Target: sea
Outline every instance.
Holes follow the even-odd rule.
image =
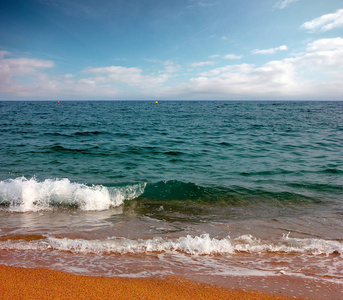
[[[78,101],[0,101],[0,264],[30,268],[46,268],[82,275],[137,278],[141,277],[162,278],[176,276],[222,286],[249,290],[255,289],[281,295],[312,299],[343,299],[343,102],[316,101],[164,101]]]

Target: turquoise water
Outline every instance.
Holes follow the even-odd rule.
[[[283,272],[305,276],[306,272],[294,267],[295,261],[304,267],[305,263],[318,269],[311,278],[321,278],[326,274],[337,280],[342,280],[343,235],[343,102],[181,102],[165,101],[155,105],[153,101],[83,102],[66,101],[61,103],[32,101],[28,102],[0,102],[0,190],[1,240],[0,263],[35,266],[40,256],[42,265],[49,265],[56,259],[65,261],[54,268],[81,273],[92,273],[119,276],[142,276],[178,274],[180,260],[197,255],[199,271],[200,278],[206,265],[209,273],[225,267],[231,270],[231,276],[239,274],[235,260],[242,261],[241,252],[251,255],[246,258],[246,270],[263,276],[279,274],[279,269],[265,256],[265,268],[257,267],[257,253],[266,255],[273,252],[277,258],[285,253],[294,255],[287,258]],[[149,259],[157,263],[153,272],[135,271],[130,268],[132,257],[123,255],[128,252],[137,254],[143,261]],[[120,259],[121,271],[115,272],[104,253],[112,255],[114,260]],[[81,253],[89,255],[78,259],[89,266],[80,268],[70,256],[70,252],[77,256]],[[214,264],[213,253],[220,256]]]
[[[110,185],[143,182],[159,186],[156,196],[160,197],[163,180],[169,182],[168,192],[175,184],[178,191],[181,185],[186,195],[175,195],[187,198],[187,191],[191,197],[201,198],[206,195],[192,195],[192,183],[201,186],[206,193],[230,194],[235,187],[241,190],[238,194],[265,191],[273,198],[279,198],[278,192],[295,193],[287,197],[299,195],[313,197],[320,201],[320,197],[336,198],[342,191],[343,102],[275,102],[160,102],[159,106],[151,102],[62,102],[58,105],[54,102],[0,102],[1,117],[0,180],[24,176],[28,178],[36,177],[40,181],[50,178],[67,178],[74,182]]]

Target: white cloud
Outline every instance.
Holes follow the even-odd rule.
[[[24,78],[27,82],[29,80],[34,83],[30,85],[34,88],[37,88],[36,82],[44,81],[45,74],[41,72],[55,66],[54,62],[50,61],[36,59],[24,58],[3,58],[11,53],[7,51],[0,51],[0,92],[4,94],[14,94],[27,96],[26,95],[27,92],[28,94],[31,87],[26,84],[21,83],[20,80]]]
[[[27,98],[46,99],[54,99],[58,97],[73,99],[97,99],[119,97],[125,97],[125,86],[130,86],[130,92],[148,90],[161,85],[172,76],[168,74],[177,70],[176,66],[172,62],[168,61],[164,62],[164,70],[156,74],[149,74],[145,75],[142,69],[138,68],[129,68],[117,66],[112,66],[100,68],[95,68],[89,67],[79,73],[74,74],[52,75],[45,72],[55,66],[54,62],[48,60],[44,60],[27,58],[4,58],[10,52],[4,51],[0,51],[0,97],[3,99],[11,99],[16,98],[23,99]]]
[[[214,76],[227,72],[243,73],[247,72],[252,69],[251,68],[252,65],[248,64],[241,64],[237,65],[229,65],[211,70],[206,72],[201,73],[200,76],[205,77],[210,77]]]
[[[302,28],[315,32],[313,31],[319,31],[323,32],[338,28],[343,26],[343,9],[339,9],[334,13],[326,14],[320,17],[316,18],[301,25],[301,29]]]
[[[321,39],[308,44],[306,52],[295,57],[287,58],[282,60],[270,61],[261,66],[256,66],[252,64],[247,64],[229,65],[202,73],[197,77],[190,79],[189,85],[180,87],[180,91],[183,98],[191,97],[201,99],[311,99],[338,99],[342,100],[343,90],[343,86],[341,83],[343,79],[343,38],[335,38],[333,39]]]
[[[342,50],[343,48],[343,38],[337,37],[338,38],[334,38],[320,39],[315,41],[309,44],[307,48],[308,51],[319,51],[338,50]]]
[[[321,76],[324,76],[326,74],[335,75],[343,74],[343,38],[335,38],[331,39],[321,39],[313,42],[309,44],[307,48],[307,52],[303,55],[293,58],[289,58],[288,61],[292,62],[300,67],[304,67],[308,70],[315,70],[320,71]]]
[[[143,87],[149,87],[158,85],[162,83],[168,79],[169,75],[165,74],[161,74],[156,76],[150,75],[143,75],[143,70],[135,67],[130,68],[118,66],[109,66],[111,67],[88,68],[82,72],[88,73],[92,73],[97,77],[89,79],[100,81],[98,82],[121,83],[125,83],[129,85],[140,85]]]
[[[10,54],[1,52],[0,61],[0,98],[5,99],[57,99],[147,99],[155,97],[181,99],[338,99],[343,100],[343,38],[338,37],[329,39],[319,39],[308,44],[303,53],[280,60],[273,60],[259,66],[245,63],[230,65],[226,65],[203,72],[181,83],[176,83],[178,73],[169,73],[176,70],[174,63],[170,61],[164,61],[160,71],[149,73],[140,68],[134,67],[113,66],[101,67],[89,67],[78,73],[56,75],[48,70],[55,66],[53,61],[24,58],[5,58]],[[178,78],[185,78],[184,74]]]
[[[296,2],[299,0],[281,0],[277,2],[274,6],[274,8],[284,9],[285,8],[290,4],[294,2]]]
[[[288,50],[288,47],[286,45],[282,45],[282,46],[274,48],[265,49],[259,50],[261,49],[256,49],[251,51],[252,54],[273,54],[277,52],[278,51],[283,51]]]
[[[36,59],[22,58],[13,58],[5,59],[1,57],[2,58],[0,62],[0,71],[2,75],[7,74],[7,76],[11,77],[16,76],[21,76],[29,74],[33,74],[38,71],[43,69],[50,68],[54,67],[55,65],[52,61],[48,61]]]
[[[163,73],[164,72],[169,74],[170,73],[174,73],[178,71],[179,71],[180,68],[179,65],[178,65],[173,62],[168,60],[163,62],[164,66],[164,70],[159,73]]]
[[[156,64],[163,65],[164,67],[164,69],[158,72],[161,73],[173,73],[177,72],[180,68],[181,67],[177,64],[169,60],[166,61],[154,59],[144,59],[148,62]]]
[[[211,61],[204,61],[202,62],[197,62],[191,63],[191,66],[194,67],[199,67],[208,65],[212,65],[215,63]]]
[[[214,97],[218,97],[219,94],[224,98],[228,98],[237,96],[242,97],[256,98],[260,95],[270,96],[273,95],[278,95],[278,97],[283,93],[291,94],[297,91],[297,84],[294,67],[290,62],[280,61],[272,61],[260,67],[256,67],[252,65],[245,64],[232,66],[227,66],[222,68],[218,68],[206,73],[202,73],[200,77],[190,79],[190,90],[196,94],[203,94]]]
[[[226,59],[240,59],[244,56],[240,55],[232,54],[228,54],[223,57]]]

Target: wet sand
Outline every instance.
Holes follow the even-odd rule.
[[[182,299],[204,299],[208,300],[215,299],[291,299],[289,298],[270,295],[258,292],[248,292],[240,290],[231,290],[226,288],[194,282],[181,278],[174,277],[163,279],[151,279],[143,278],[137,279],[97,277],[75,275],[46,269],[32,269],[3,266],[0,265],[0,291],[1,299],[173,299],[177,300]]]

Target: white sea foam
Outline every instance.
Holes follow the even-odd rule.
[[[33,250],[40,250],[51,249],[61,251],[71,251],[69,252],[88,254],[86,253],[103,254],[116,253],[120,254],[133,253],[170,252],[179,252],[194,255],[230,255],[240,252],[256,254],[271,253],[284,253],[314,255],[329,255],[335,253],[343,255],[343,243],[338,241],[308,238],[306,239],[290,238],[286,236],[278,240],[273,241],[256,238],[250,235],[244,235],[234,239],[229,237],[221,239],[212,238],[207,234],[193,237],[189,235],[173,239],[168,238],[156,237],[152,239],[141,239],[135,240],[123,238],[119,238],[103,240],[92,240],[61,238],[50,237],[39,241],[8,241],[0,242],[0,249],[15,250],[27,250],[31,248]]]
[[[22,212],[43,210],[47,210],[56,207],[76,207],[82,210],[103,210],[123,204],[124,200],[130,200],[135,198],[142,194],[146,184],[142,183],[120,187],[107,187],[100,185],[96,185],[88,186],[84,184],[70,182],[68,179],[47,179],[41,182],[37,181],[35,178],[27,179],[24,176],[19,178],[0,181],[0,204],[12,211],[18,211]]]
[[[343,244],[337,241],[330,241],[319,239],[301,239],[285,237],[275,242],[261,240],[250,235],[244,235],[234,239],[229,237],[221,239],[212,238],[207,234],[193,237],[192,236],[180,237],[176,239],[171,239],[156,237],[152,239],[142,240],[132,240],[123,238],[119,239],[103,241],[75,240],[50,238],[51,247],[59,250],[86,253],[133,253],[174,251],[195,255],[218,255],[233,254],[238,252],[257,253],[305,253],[315,255],[323,254],[327,255],[335,253],[343,254]]]

